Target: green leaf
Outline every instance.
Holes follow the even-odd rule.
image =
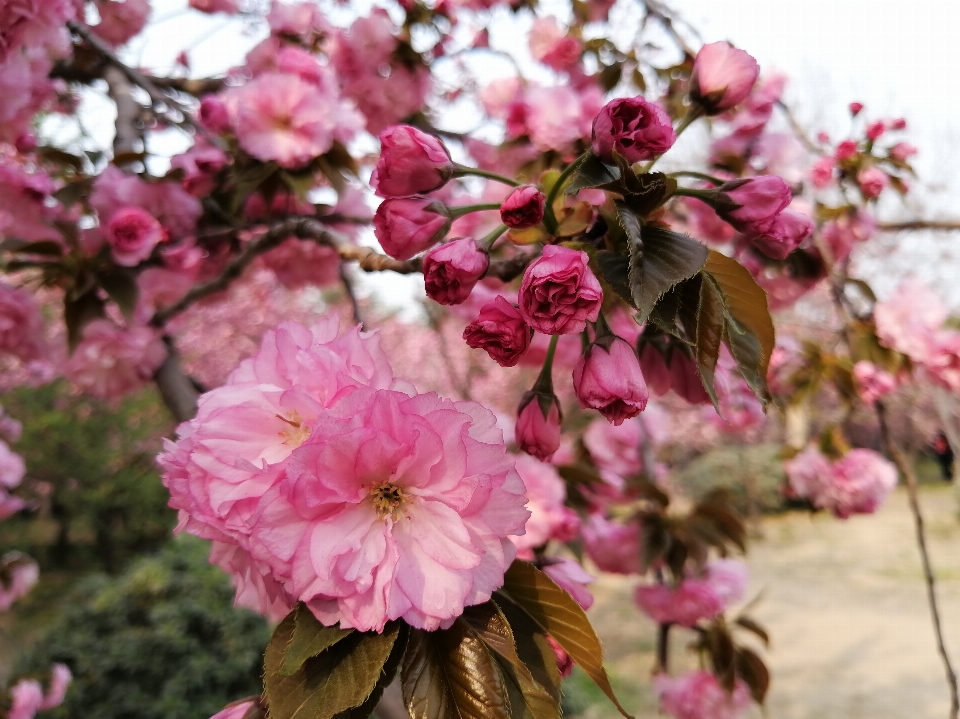
[[[564,189],[567,194],[574,194],[583,189],[595,188],[607,185],[613,185],[619,181],[619,172],[617,168],[606,165],[594,154],[590,153],[581,163],[575,172],[575,176],[571,183]]]
[[[411,630],[409,644],[402,663],[402,689],[406,707],[412,719],[510,719],[511,713],[507,692],[499,666],[484,642],[463,618],[458,618],[450,628],[431,632],[415,629]]]
[[[299,671],[306,660],[319,654],[353,632],[353,629],[342,629],[338,626],[328,627],[321,624],[303,603],[299,603],[294,611],[294,628],[289,646],[284,652],[280,672],[284,676],[292,676]]]
[[[69,351],[72,353],[80,341],[83,329],[90,321],[104,317],[104,305],[98,296],[95,287],[87,291],[75,298],[71,298],[70,293],[66,294],[64,300],[64,319],[67,330]]]
[[[627,257],[620,253],[608,250],[599,250],[595,256],[595,260],[599,276],[625,301],[632,305],[633,301],[629,281],[629,261]]]
[[[333,719],[366,719],[371,716],[378,705],[386,689],[395,678],[406,650],[409,634],[409,629],[407,625],[401,624],[399,634],[391,652],[381,671],[380,676],[370,695],[362,704],[335,715]]]
[[[617,205],[623,227],[630,238],[630,273],[629,277],[633,302],[638,311],[637,322],[645,322],[659,299],[675,285],[696,275],[707,259],[708,251],[706,247],[690,237],[661,228],[649,226],[641,228],[637,216],[621,201]]]
[[[102,288],[106,291],[110,299],[114,301],[128,320],[132,318],[138,299],[138,289],[134,275],[128,271],[118,270],[113,272],[98,274],[97,279]]]
[[[397,622],[388,623],[382,633],[364,632],[353,632],[315,656],[305,660],[297,672],[289,676],[282,674],[284,656],[291,644],[296,628],[297,611],[287,615],[274,632],[264,657],[264,691],[271,719],[330,719],[340,713],[364,704],[378,684],[384,667],[399,636],[401,624]]]
[[[518,654],[515,638],[509,622],[495,601],[468,608],[462,617],[492,651],[501,672],[508,695],[513,719],[560,719],[560,707],[558,687],[551,684],[545,685],[538,682]],[[550,660],[556,665],[555,657],[551,653]]]
[[[725,339],[742,375],[757,397],[764,403],[769,399],[766,377],[770,359],[775,343],[775,333],[767,302],[766,294],[744,267],[734,260],[711,250],[704,266],[704,273],[713,282],[720,293],[724,308],[724,327]]]
[[[601,644],[583,610],[577,602],[546,575],[531,564],[516,559],[507,571],[501,593],[521,608],[568,653],[607,696],[625,717],[632,718],[620,704],[615,695],[603,665]]]
[[[499,599],[494,602],[509,624],[514,637],[517,655],[537,684],[545,689],[554,702],[559,705],[561,694],[561,678],[555,654],[544,631],[525,611],[515,604],[504,599]]]

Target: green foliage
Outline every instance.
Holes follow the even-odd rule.
[[[208,542],[185,537],[174,540],[158,555],[139,560],[120,577],[94,576],[84,581],[68,598],[60,615],[19,664],[14,674],[46,671],[53,661],[68,664],[75,677],[63,706],[45,716],[56,719],[202,719],[215,713],[232,700],[260,693],[261,660],[270,632],[263,619],[247,611],[232,608],[233,592],[224,573],[207,563]]]
[[[2,397],[3,409],[23,423],[23,435],[13,448],[26,460],[27,478],[21,493],[40,508],[33,517],[9,519],[0,529],[0,546],[28,551],[40,561],[42,568],[76,566],[79,558],[92,560],[96,567],[115,572],[134,554],[153,550],[168,539],[176,518],[174,512],[166,507],[169,496],[161,484],[155,462],[161,436],[171,429],[169,417],[152,389],[132,396],[113,406],[71,394],[63,382],[36,388],[20,388]]]
[[[744,515],[750,511],[751,493],[757,512],[774,512],[782,510],[786,504],[780,490],[784,482],[784,475],[779,445],[762,444],[754,446],[717,448],[693,460],[676,475],[677,485],[695,500],[701,499],[711,491],[719,488],[728,489],[733,506]]]

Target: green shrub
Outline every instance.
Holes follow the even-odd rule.
[[[745,515],[749,513],[751,493],[757,512],[773,512],[782,510],[786,505],[781,489],[785,480],[779,446],[771,443],[744,447],[716,448],[694,459],[675,475],[677,485],[686,494],[696,501],[715,488],[730,489],[736,509]]]
[[[159,554],[136,561],[121,577],[95,576],[83,581],[65,602],[60,614],[19,663],[14,674],[45,671],[55,661],[68,665],[75,676],[63,706],[45,716],[62,719],[206,719],[232,700],[260,693],[262,654],[271,632],[260,616],[232,607],[233,593],[226,574],[206,562],[209,543],[185,536],[169,543]]]

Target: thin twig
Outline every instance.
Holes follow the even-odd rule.
[[[218,92],[226,86],[226,78],[175,78],[145,75],[152,84],[157,87],[171,90],[196,97],[206,94]]]
[[[695,57],[696,52],[679,32],[675,26],[676,14],[657,0],[644,0],[643,3],[649,15],[657,19],[664,28],[672,37],[683,52],[690,58]]]
[[[130,82],[140,87],[148,94],[155,109],[168,108],[175,110],[182,117],[178,120],[165,112],[166,119],[176,125],[196,130],[200,127],[195,123],[186,108],[160,90],[146,75],[124,63],[105,42],[87,27],[79,22],[69,21],[67,25],[69,29],[84,40],[108,61],[112,65],[122,72]]]
[[[924,521],[918,497],[918,483],[915,473],[903,453],[892,439],[886,417],[886,409],[882,401],[877,401],[875,405],[883,444],[888,454],[904,477],[911,511],[914,521],[917,542],[921,557],[929,607],[938,650],[943,663],[951,699],[949,719],[957,719],[960,708],[960,697],[956,672],[953,667],[945,643],[938,605],[935,580],[926,540]]]
[[[777,106],[781,109],[789,124],[793,132],[808,151],[818,154],[822,152],[822,148],[815,143],[809,136],[794,114],[790,106],[781,100],[777,100]]]
[[[198,301],[227,289],[258,256],[272,249],[289,237],[310,240],[335,250],[342,261],[354,261],[365,272],[391,271],[401,274],[410,274],[422,271],[420,259],[400,261],[379,253],[370,248],[353,245],[315,219],[307,217],[290,217],[271,227],[256,239],[252,240],[242,252],[229,262],[219,276],[205,283],[196,286],[176,303],[155,313],[151,321],[154,326],[160,327]],[[487,274],[506,281],[516,278],[535,257],[535,252],[492,262]]]
[[[956,231],[960,230],[960,220],[928,220],[917,219],[898,222],[881,222],[877,223],[877,228],[882,231],[896,232],[901,231],[919,231],[923,230],[946,231]]]
[[[345,292],[350,303],[354,321],[357,324],[363,329],[364,325],[357,297],[356,297],[352,280],[349,275],[347,267],[345,263],[340,263],[339,272],[339,276]]]

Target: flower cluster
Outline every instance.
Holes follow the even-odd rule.
[[[832,461],[811,445],[785,464],[790,490],[796,496],[809,499],[815,507],[829,511],[839,518],[845,519],[854,514],[869,514],[876,511],[897,482],[897,471],[893,464],[874,451],[866,449],[853,449],[837,460]]]

